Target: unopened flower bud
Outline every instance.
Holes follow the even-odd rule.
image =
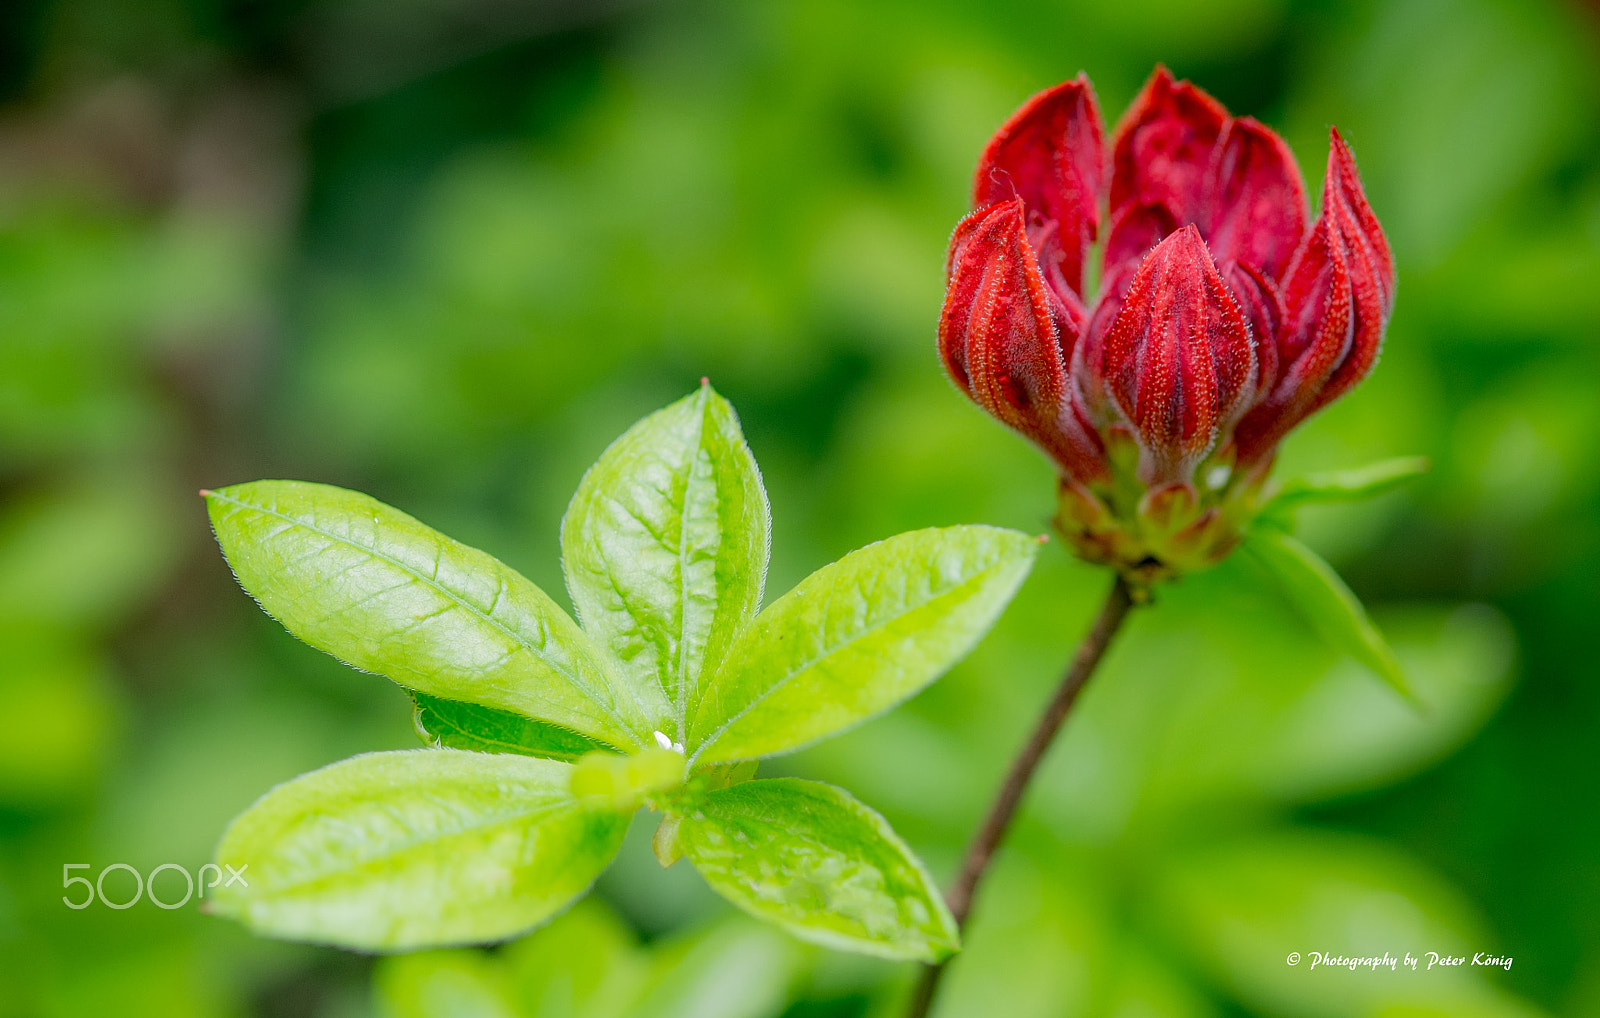
[[[1254,346],[1243,313],[1225,285],[1196,227],[1191,224],[1172,233],[1144,259],[1102,344],[1098,364],[1092,366],[1115,401],[1123,421],[1132,428],[1139,448],[1138,476],[1147,486],[1190,482],[1196,465],[1213,449],[1219,434],[1233,423],[1256,390],[1258,369]]]
[[[970,398],[1048,452],[1061,470],[1059,529],[1081,556],[1151,580],[1203,567],[1227,555],[1254,512],[1278,443],[1297,423],[1349,390],[1372,369],[1394,301],[1393,256],[1364,194],[1350,149],[1334,131],[1320,214],[1308,231],[1307,189],[1283,139],[1252,118],[1234,118],[1207,94],[1158,67],[1107,144],[1092,89],[1084,76],[1035,95],[998,131],[983,153],[973,185],[974,209],[952,236],[939,340],[947,371]],[[1097,293],[1084,290],[1101,224],[1107,224]]]

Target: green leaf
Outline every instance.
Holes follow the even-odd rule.
[[[1536,1018],[1543,1013],[1497,987],[1500,968],[1472,965],[1475,954],[1506,955],[1505,943],[1488,934],[1471,904],[1437,875],[1385,843],[1352,835],[1305,829],[1289,829],[1188,845],[1154,861],[1148,890],[1163,906],[1151,913],[1160,934],[1214,985],[1227,986],[1248,1013],[1326,1018],[1372,1018],[1376,1016],[1448,1016],[1452,1018]],[[1385,957],[1394,959],[1393,968],[1328,964],[1328,957]],[[1429,951],[1466,958],[1460,967],[1429,967]],[[1415,973],[1401,960],[1408,953],[1420,961]],[[1290,951],[1300,952],[1293,965],[1287,961]]]
[[[450,700],[478,703],[554,723],[606,744],[629,748],[649,744],[649,728],[636,702],[617,683],[607,665],[571,619],[529,580],[485,553],[460,544],[366,495],[329,486],[289,481],[257,481],[206,494],[216,535],[241,585],[296,636],[358,668],[385,675],[404,686]]]
[[[1383,494],[1428,471],[1431,463],[1426,457],[1415,456],[1389,459],[1351,470],[1323,472],[1287,482],[1282,491],[1263,507],[1262,515],[1280,519],[1289,512],[1305,504],[1361,501]]]
[[[759,609],[768,554],[770,515],[758,468],[745,443],[733,408],[705,384],[697,392],[641,420],[609,447],[580,483],[562,525],[563,562],[568,588],[585,630],[620,662],[622,675],[635,689],[653,726],[680,742],[703,676],[716,668],[737,632]]]
[[[597,750],[620,751],[551,723],[480,705],[445,700],[415,691],[410,691],[415,705],[414,722],[420,736],[432,746],[492,753],[511,753],[570,761]]]
[[[1267,571],[1293,605],[1329,644],[1371,669],[1408,700],[1419,703],[1389,645],[1370,620],[1363,606],[1330,566],[1305,545],[1286,533],[1262,528],[1251,533],[1242,546],[1249,555]]]
[[[575,764],[570,783],[571,792],[580,799],[604,801],[613,809],[630,813],[641,805],[651,793],[667,791],[682,786],[687,775],[687,765],[683,755],[673,750],[651,747],[626,757],[607,752],[590,753]]]
[[[804,985],[808,950],[777,930],[739,915],[687,935],[652,943],[650,973],[634,1006],[592,1018],[767,1018],[787,1013],[797,984]]]
[[[740,636],[692,716],[688,748],[702,762],[750,758],[797,748],[873,716],[912,696],[967,654],[998,617],[1032,567],[1038,540],[1019,532],[979,525],[918,530],[867,546],[814,573],[762,612]]]
[[[378,1018],[455,1018],[460,1015],[475,1018],[526,1018],[516,1004],[511,983],[498,959],[479,950],[453,949],[407,954],[385,959],[375,969],[372,987],[374,1010]]]
[[[959,949],[959,930],[925,869],[879,814],[834,786],[797,779],[773,779],[748,782],[708,794],[681,823],[678,836],[684,854],[716,892],[754,916],[782,927],[797,937],[834,948],[898,959],[936,961]]]
[[[496,956],[504,965],[523,1018],[618,1018],[641,996],[650,961],[631,927],[595,897],[588,897],[535,933],[505,946]],[[459,1015],[458,1011],[444,1011],[440,1017]]]
[[[260,934],[366,950],[393,951],[505,939],[544,922],[586,889],[617,852],[629,820],[625,814],[587,808],[569,793],[569,764],[528,757],[430,749],[360,755],[299,777],[270,791],[231,824],[215,855],[224,875],[236,869],[245,882],[222,883],[206,901],[212,911],[238,919]]]

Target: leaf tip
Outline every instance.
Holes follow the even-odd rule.
[[[1397,661],[1391,658],[1380,676],[1419,717],[1427,717],[1431,712],[1431,708],[1411,682]]]
[[[198,495],[202,498],[210,498],[214,493],[208,489],[199,489]]]
[[[949,940],[930,943],[928,953],[930,961],[935,964],[944,963],[962,950],[960,939],[959,935],[953,935]]]

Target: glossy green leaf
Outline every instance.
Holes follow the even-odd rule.
[[[1281,492],[1263,507],[1263,515],[1278,518],[1300,506],[1315,503],[1350,502],[1365,500],[1386,493],[1427,472],[1431,463],[1426,457],[1414,456],[1388,459],[1350,470],[1324,472],[1288,481]]]
[[[597,750],[616,749],[553,724],[481,705],[445,700],[412,690],[411,694],[415,704],[414,721],[419,734],[426,742],[436,747],[495,753],[512,753],[570,761]]]
[[[528,757],[430,749],[360,755],[307,774],[271,790],[232,823],[217,849],[216,860],[226,876],[237,870],[243,880],[219,885],[206,900],[210,910],[238,919],[260,934],[368,950],[392,951],[503,939],[543,923],[586,889],[616,853],[629,820],[625,814],[588,808],[570,795],[568,764]]]
[[[740,636],[691,717],[689,750],[705,762],[755,757],[797,748],[878,714],[913,695],[966,655],[996,620],[1030,570],[1039,542],[1020,532],[982,525],[918,530],[864,547],[811,575],[761,613]]]
[[[653,726],[680,742],[703,675],[716,668],[739,628],[755,615],[762,597],[770,531],[769,507],[758,469],[745,443],[733,408],[706,384],[695,393],[641,420],[610,446],[582,480],[562,525],[563,562],[568,588],[586,631],[618,659],[623,676],[635,689]]]
[[[1288,599],[1329,644],[1367,666],[1409,700],[1418,702],[1394,653],[1369,618],[1363,606],[1326,561],[1292,536],[1272,529],[1263,529],[1253,532],[1242,545],[1246,552],[1267,571]]]
[[[959,949],[959,931],[927,872],[880,815],[833,785],[794,779],[754,780],[709,794],[681,824],[678,836],[684,855],[719,894],[758,918],[777,924],[800,938],[835,948],[893,958],[935,961]]]
[[[382,674],[407,687],[450,700],[478,703],[551,722],[603,743],[630,748],[647,743],[650,733],[638,706],[572,620],[533,583],[489,555],[451,540],[403,513],[362,494],[330,486],[288,481],[257,481],[208,493],[207,500],[217,537],[241,585],[296,636],[358,668]]]

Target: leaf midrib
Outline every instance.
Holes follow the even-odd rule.
[[[366,857],[351,865],[280,884],[272,884],[266,888],[265,895],[269,897],[289,894],[312,885],[370,869],[375,865],[404,854],[420,846],[441,842],[495,827],[538,818],[564,810],[579,808],[579,803],[570,801],[543,804],[539,807],[519,810],[477,823],[465,825],[432,837],[418,837],[370,857]]]
[[[681,509],[678,515],[679,525],[677,563],[679,593],[677,617],[677,647],[678,651],[676,693],[678,720],[678,741],[686,741],[688,737],[689,668],[687,644],[689,605],[688,561],[689,557],[689,508],[692,503],[690,492],[696,488],[696,471],[699,455],[705,451],[713,477],[711,485],[714,498],[716,493],[716,465],[705,445],[706,417],[710,409],[708,401],[702,396],[696,417],[695,433],[684,475],[684,490]],[[716,573],[713,568],[713,600],[718,597]],[[713,608],[713,626],[715,622],[715,608]],[[717,507],[713,506],[714,518]]]
[[[213,490],[211,496],[243,509],[256,511],[361,551],[385,562],[429,587],[507,637],[567,682],[572,688],[598,707],[624,730],[639,738],[641,734],[628,725],[614,707],[607,704],[575,676],[546,657],[523,636],[466,601],[436,580],[427,577],[395,557],[277,510],[252,504]],[[494,560],[504,569],[510,570],[509,566]],[[440,539],[449,540],[443,534]]]

